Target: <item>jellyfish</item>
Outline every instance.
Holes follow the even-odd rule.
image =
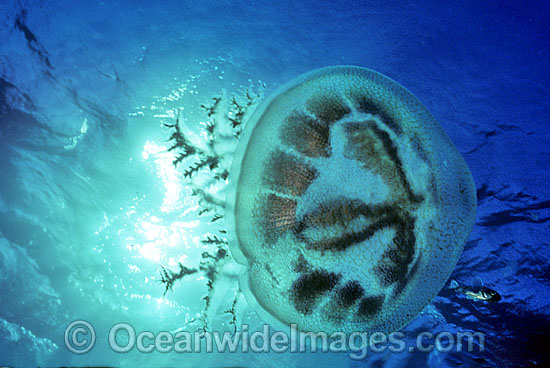
[[[293,80],[262,101],[246,123],[239,140],[229,172],[224,209],[227,240],[232,257],[245,267],[239,281],[246,300],[262,318],[275,326],[295,325],[301,331],[347,332],[368,331],[394,332],[409,323],[441,289],[455,266],[475,221],[476,198],[474,181],[467,165],[442,128],[423,104],[410,92],[396,82],[377,72],[357,66],[335,66],[312,71]]]

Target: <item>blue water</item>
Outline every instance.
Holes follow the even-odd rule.
[[[394,1],[320,1],[316,2],[266,1],[2,1],[0,13],[0,365],[28,366],[45,365],[183,366],[342,367],[520,367],[549,365],[547,338],[550,327],[550,33],[550,2],[476,1],[416,2]],[[345,353],[166,353],[113,353],[106,338],[112,325],[121,322],[131,323],[138,331],[173,331],[179,328],[198,328],[193,319],[201,315],[207,290],[205,277],[190,275],[165,295],[158,276],[161,265],[177,270],[178,261],[196,268],[203,252],[216,248],[200,243],[204,236],[219,231],[209,217],[199,216],[200,207],[168,150],[171,131],[163,125],[173,123],[180,108],[188,133],[200,134],[206,118],[201,106],[224,91],[229,96],[264,84],[266,94],[295,76],[318,67],[350,63],[374,69],[401,83],[416,95],[437,118],[471,168],[478,192],[478,220],[451,278],[466,286],[476,277],[503,296],[498,304],[469,299],[446,287],[404,331],[409,339],[420,331],[478,331],[486,334],[486,351],[456,352],[371,353],[358,362]],[[74,320],[88,320],[98,333],[95,347],[88,354],[74,355],[64,344],[64,330]],[[230,306],[236,291],[236,280],[229,275],[216,290],[217,306],[210,311],[211,328],[230,328],[222,311]],[[244,307],[239,323],[260,326],[259,316]]]

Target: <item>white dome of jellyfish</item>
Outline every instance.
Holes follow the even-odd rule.
[[[247,300],[263,318],[276,324],[296,324],[301,331],[349,332],[394,331],[409,323],[440,290],[455,266],[475,221],[476,199],[474,182],[465,161],[429,111],[405,88],[379,73],[360,67],[337,66],[312,71],[285,85],[258,106],[243,130],[229,175],[225,208],[227,237],[233,258],[247,267],[239,282]]]

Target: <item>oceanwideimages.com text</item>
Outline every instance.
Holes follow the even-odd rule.
[[[442,352],[458,351],[479,352],[484,351],[485,335],[479,332],[442,332],[435,334],[427,331],[418,333],[417,337],[412,339],[400,331],[387,334],[380,332],[369,333],[359,332],[349,333],[337,332],[331,333],[298,331],[295,324],[291,325],[289,331],[273,331],[267,323],[259,330],[251,331],[248,325],[242,324],[237,332],[223,331],[188,331],[184,330],[168,331],[138,331],[129,323],[116,323],[108,332],[108,342],[110,349],[117,353],[127,353],[134,351],[145,353],[221,353],[250,353],[286,353],[329,352],[338,353],[347,352],[353,360],[363,360],[370,352],[377,353],[388,351],[396,353],[420,351],[428,353],[435,350]],[[74,354],[83,354],[91,351],[96,342],[96,333],[92,325],[86,321],[74,321],[68,325],[65,331],[65,345]]]

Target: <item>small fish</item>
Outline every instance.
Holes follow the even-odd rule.
[[[501,300],[501,295],[496,291],[487,287],[483,286],[482,280],[478,276],[472,283],[472,287],[464,286],[460,286],[456,280],[451,280],[450,288],[455,290],[458,292],[463,294],[469,298],[475,300],[479,300],[491,302],[497,302]]]

